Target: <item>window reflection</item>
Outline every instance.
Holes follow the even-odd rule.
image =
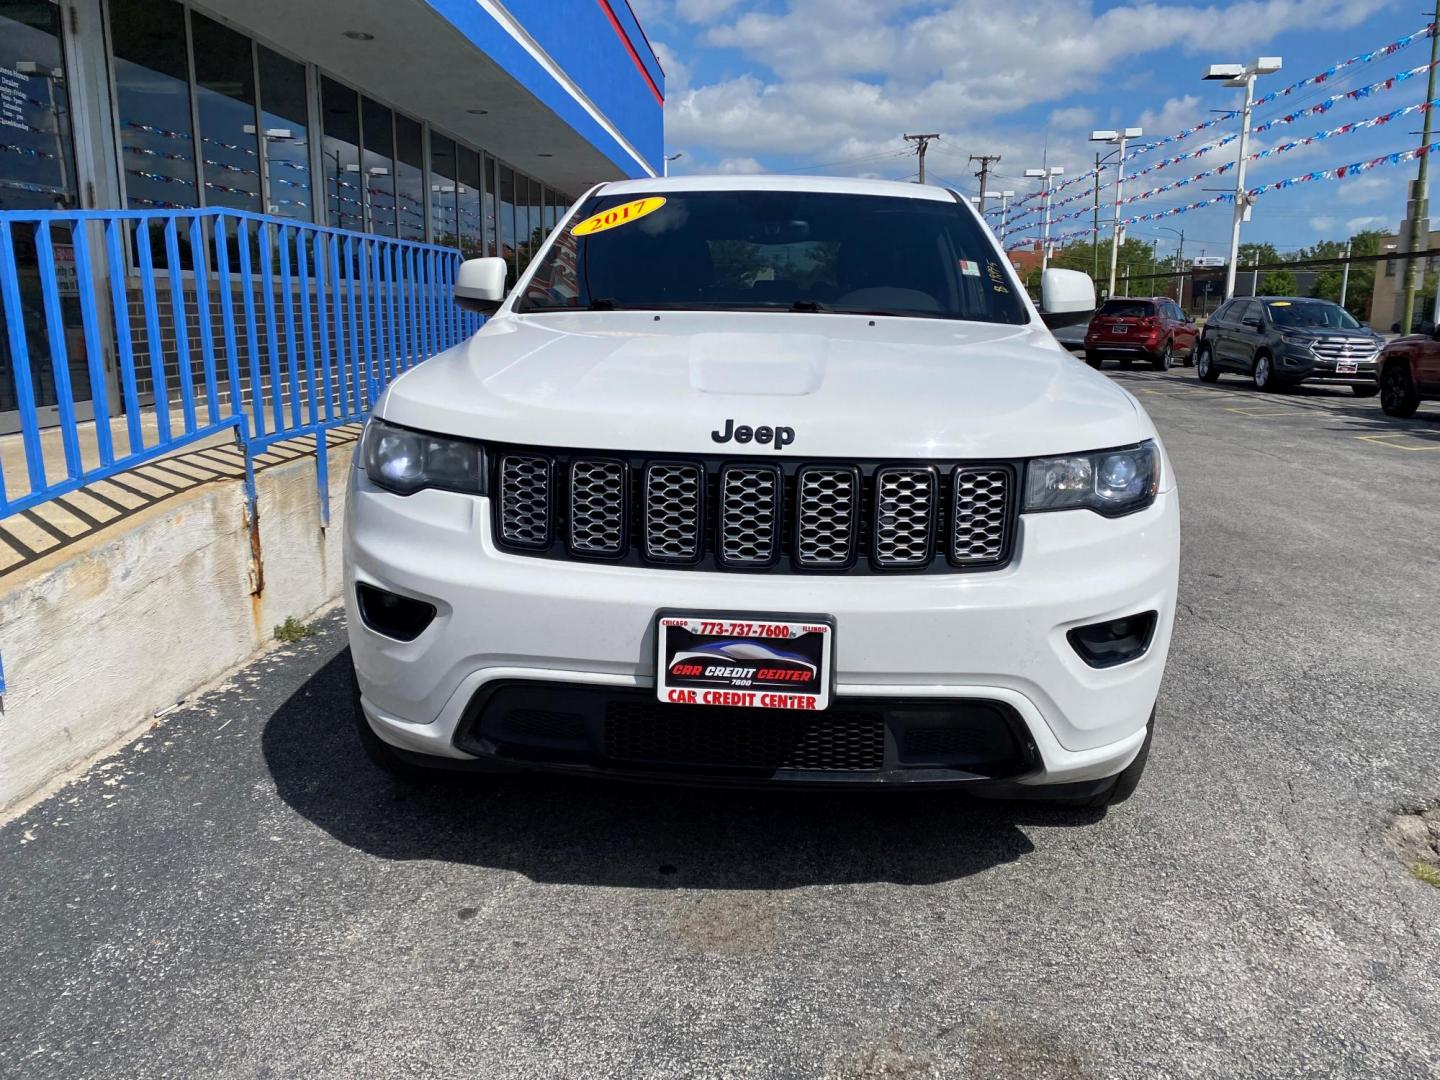
[[[364,150],[362,161],[362,175],[369,212],[369,230],[380,235],[396,236],[393,120],[391,110],[367,98],[362,98],[362,114]]]
[[[452,247],[458,246],[458,232],[456,220],[456,199],[457,175],[456,146],[454,141],[431,130],[431,175],[430,182],[432,233],[432,241],[437,244]]]
[[[514,171],[502,165],[499,170],[499,254],[511,262],[512,275],[518,271],[516,260],[515,206],[516,190]]]
[[[496,200],[496,162],[490,155],[483,155],[483,181],[484,249],[487,256],[497,255],[496,227],[497,223]]]
[[[480,156],[478,152],[465,147],[458,147],[458,156],[460,186],[457,192],[461,251],[465,258],[479,257],[483,252],[481,208],[481,187]]]
[[[110,0],[109,9],[114,62],[113,69],[120,128],[125,190],[128,206],[138,209],[193,206],[198,204],[186,50],[185,9],[170,0]]]
[[[201,161],[206,204],[252,211],[260,210],[260,177],[254,85],[254,70],[250,39],[198,13],[192,13],[193,52],[195,61],[196,98],[201,138]]]
[[[312,218],[308,128],[309,116],[304,65],[282,56],[263,46],[257,46],[261,112],[261,142],[268,180],[267,213],[308,221]]]
[[[334,227],[358,230],[363,228],[364,220],[359,159],[359,121],[358,98],[356,92],[327,77],[322,77],[322,107],[324,111],[322,157],[328,223]]]
[[[421,123],[397,112],[395,118],[396,152],[396,192],[399,235],[404,239],[423,240],[425,229],[424,206],[424,165]]]
[[[50,3],[19,0],[0,0],[0,209],[59,209],[74,206],[75,176],[69,102],[61,42],[60,9]]]

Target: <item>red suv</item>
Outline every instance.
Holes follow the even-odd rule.
[[[1440,400],[1440,340],[1435,336],[1413,334],[1390,341],[1381,351],[1377,366],[1382,408],[1387,415],[1407,419],[1414,414],[1422,400]]]
[[[1145,359],[1160,370],[1167,370],[1182,358],[1186,364],[1192,363],[1198,330],[1192,317],[1184,313],[1175,301],[1165,297],[1135,298],[1108,299],[1096,312],[1090,322],[1085,338],[1085,357],[1091,367],[1100,368],[1106,354],[1116,354],[1122,367],[1128,367],[1135,358]]]

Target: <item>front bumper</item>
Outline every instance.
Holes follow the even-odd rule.
[[[356,471],[346,512],[345,591],[351,646],[365,714],[376,733],[395,748],[461,763],[489,755],[527,764],[473,735],[470,718],[486,690],[504,682],[552,683],[557,694],[587,687],[648,698],[654,682],[654,623],[656,610],[822,612],[835,617],[836,698],[832,709],[964,706],[994,708],[1012,718],[1024,759],[1005,776],[1029,784],[1082,782],[1113,776],[1138,754],[1160,685],[1174,617],[1179,545],[1178,498],[1171,489],[1143,512],[1112,520],[1084,510],[1022,516],[1016,556],[1005,570],[972,574],[825,576],[690,572],[537,559],[500,552],[491,541],[488,499],[435,490],[402,497],[378,489]],[[1102,670],[1085,665],[1065,637],[1076,626],[1153,610],[1159,617],[1148,651],[1137,660]],[[374,633],[359,618],[355,588],[357,581],[427,601],[438,610],[433,622],[413,641],[402,642]],[[942,775],[907,770],[906,779],[974,781],[983,774],[952,768]],[[530,766],[606,768],[603,754],[581,762],[529,761]],[[902,760],[891,754],[877,779],[894,779]],[[833,773],[774,779],[864,780]],[[648,767],[618,768],[609,771],[649,775]]]
[[[1337,371],[1337,361],[1318,357],[1308,349],[1291,346],[1282,350],[1274,373],[1287,380],[1342,385],[1375,385],[1378,375],[1378,357],[1354,361],[1357,370],[1342,374]]]

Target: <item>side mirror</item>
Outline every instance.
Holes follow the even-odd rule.
[[[505,298],[505,287],[508,265],[504,258],[495,257],[464,260],[459,266],[454,287],[454,296],[456,304],[463,309],[489,315],[498,310]]]
[[[1077,317],[1093,311],[1097,308],[1095,286],[1089,275],[1078,271],[1054,268],[1045,270],[1042,275],[1040,289],[1040,308],[1044,323],[1052,328],[1082,321]]]

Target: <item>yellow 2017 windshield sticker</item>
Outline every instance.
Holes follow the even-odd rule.
[[[587,236],[605,231],[631,223],[661,208],[667,201],[662,197],[648,197],[619,205],[596,214],[580,222],[571,229],[574,236]]]

